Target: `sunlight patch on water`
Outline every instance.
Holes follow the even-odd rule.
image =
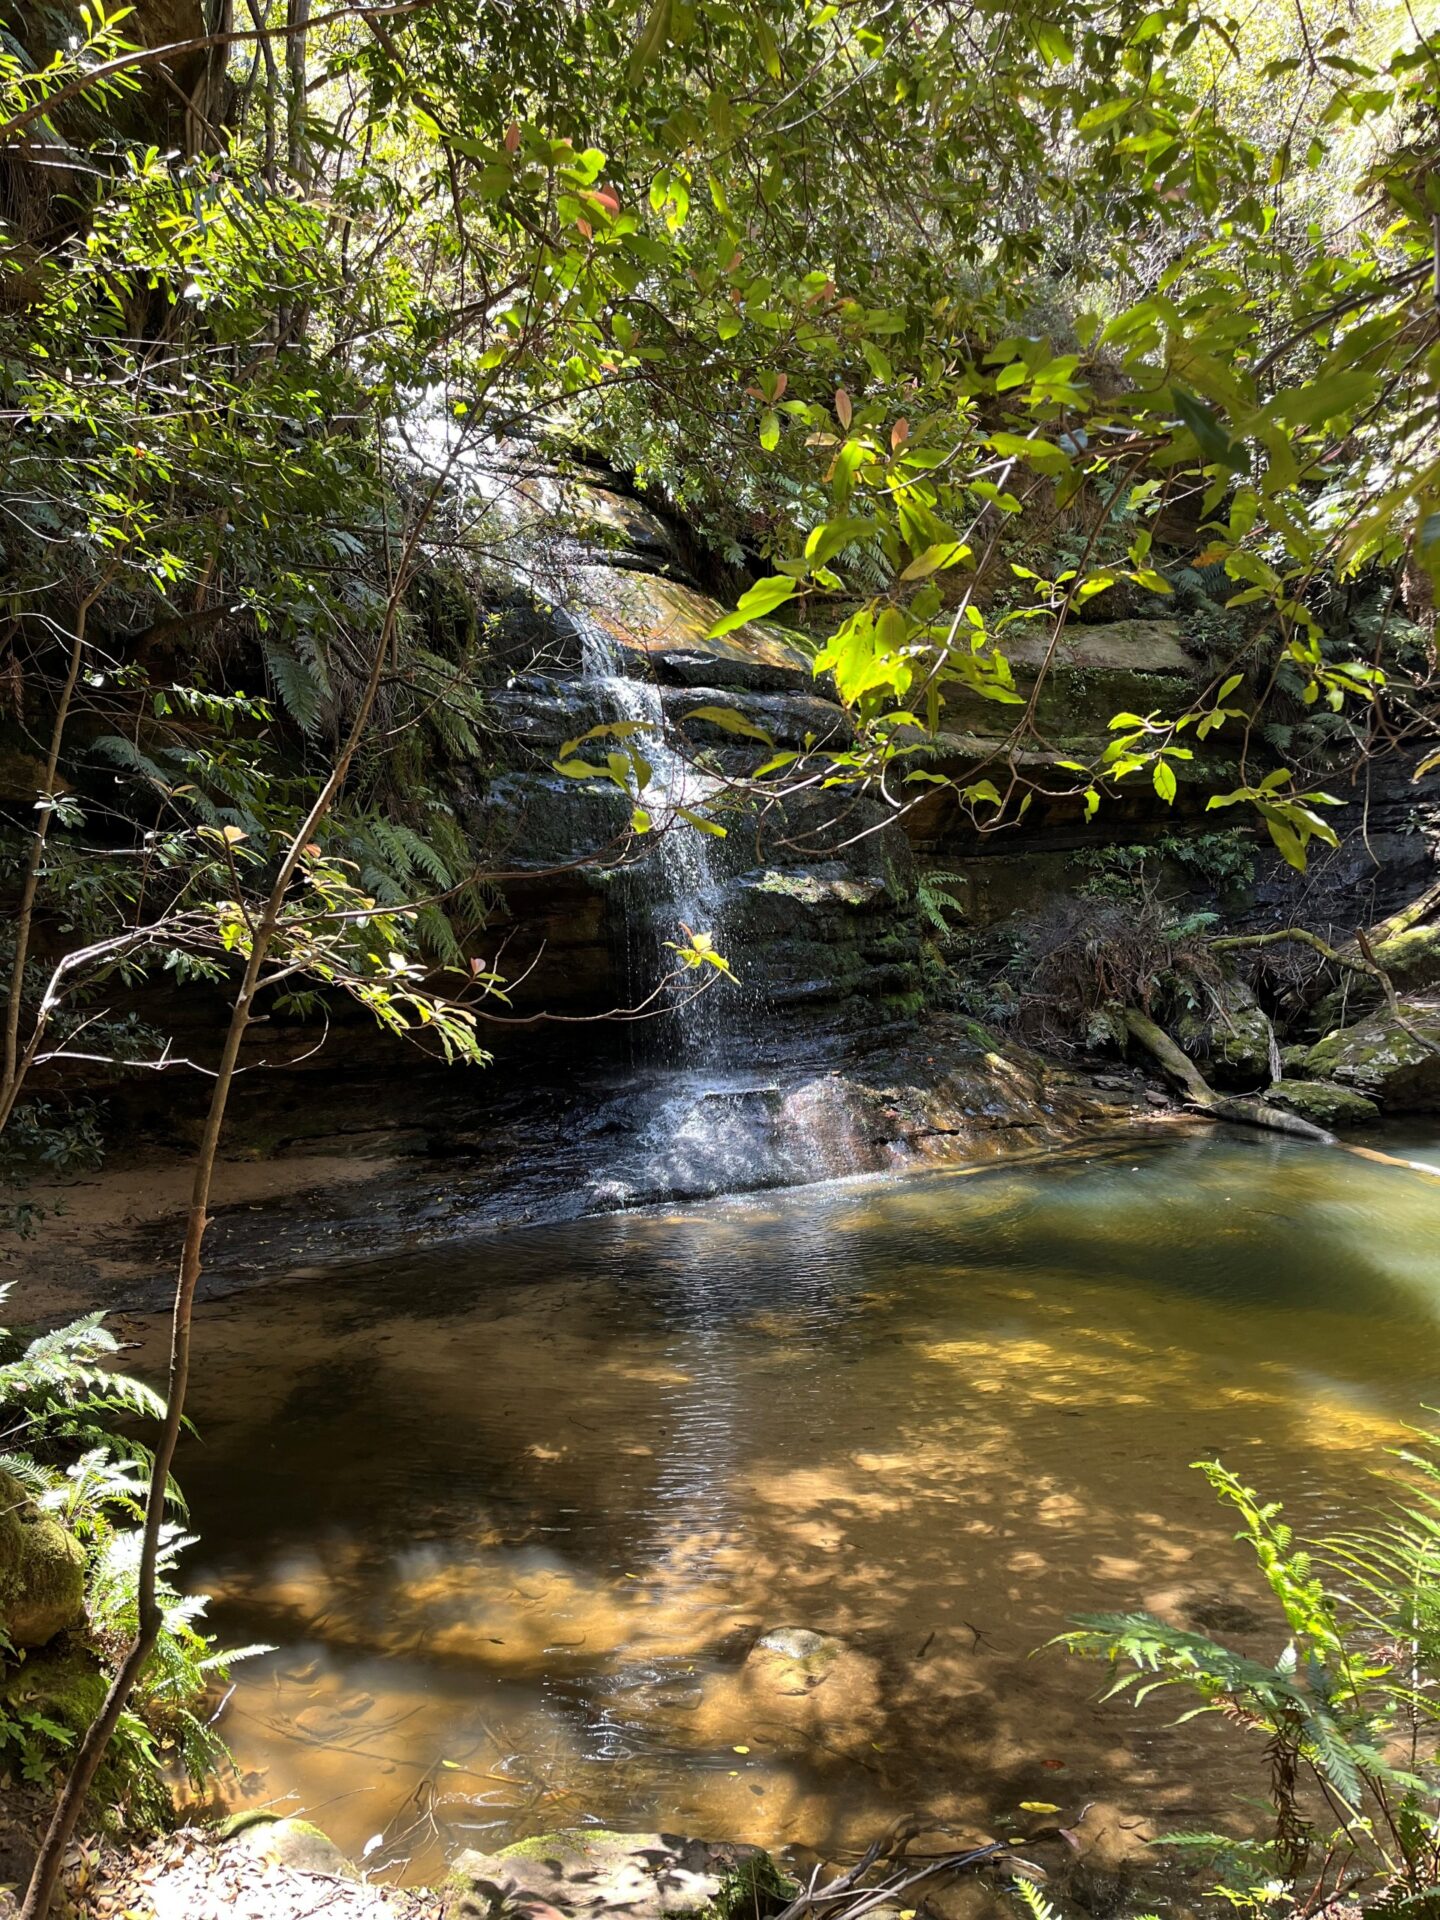
[[[1244,1737],[1098,1703],[1094,1670],[1032,1652],[1079,1611],[1159,1606],[1179,1620],[1222,1603],[1254,1608],[1247,1652],[1279,1645],[1266,1593],[1190,1462],[1218,1455],[1319,1532],[1354,1516],[1371,1493],[1370,1469],[1439,1390],[1440,1195],[1422,1181],[1301,1147],[1211,1138],[1125,1158],[826,1188],[501,1236],[210,1305],[200,1316],[194,1412],[205,1441],[181,1465],[208,1563],[193,1570],[231,1640],[274,1639],[281,1650],[243,1675],[227,1724],[249,1803],[293,1792],[347,1848],[424,1812],[406,1855],[419,1878],[446,1852],[588,1819],[830,1849],[865,1841],[900,1813],[985,1826],[1027,1797],[1077,1811],[1090,1799],[1164,1824],[1245,1822]],[[822,1671],[777,1664],[756,1643],[780,1627],[803,1627],[836,1642]]]

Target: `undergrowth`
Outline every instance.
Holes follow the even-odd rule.
[[[1248,1545],[1277,1604],[1283,1637],[1278,1651],[1266,1658],[1143,1612],[1083,1616],[1058,1642],[1082,1656],[1104,1660],[1117,1671],[1106,1697],[1127,1696],[1137,1705],[1159,1692],[1177,1691],[1191,1701],[1181,1719],[1213,1714],[1261,1739],[1269,1830],[1244,1841],[1217,1832],[1164,1835],[1161,1842],[1191,1852],[1218,1875],[1214,1892],[1232,1905],[1263,1913],[1291,1907],[1307,1915],[1341,1903],[1369,1914],[1431,1920],[1440,1912],[1440,1464],[1440,1438],[1425,1432],[1385,1476],[1389,1498],[1371,1524],[1303,1546],[1283,1520],[1279,1503],[1266,1502],[1218,1462],[1198,1463],[1219,1498],[1240,1516],[1238,1539]]]
[[[29,1782],[43,1785],[61,1767],[100,1706],[108,1681],[136,1633],[139,1552],[151,1452],[124,1424],[163,1418],[164,1402],[147,1384],[113,1368],[120,1344],[94,1314],[28,1340],[0,1327],[0,1472],[81,1544],[85,1562],[85,1627],[48,1648],[30,1653],[9,1646],[0,1617],[0,1765]],[[122,1818],[157,1824],[168,1815],[177,1768],[198,1786],[228,1757],[205,1709],[212,1690],[227,1683],[231,1665],[263,1648],[218,1651],[199,1625],[208,1602],[178,1593],[173,1577],[176,1561],[194,1537],[184,1531],[184,1500],[172,1481],[167,1497],[175,1517],[164,1525],[157,1589],[163,1622],[156,1648],[121,1720],[97,1788],[97,1798]],[[11,1289],[0,1285],[0,1304]]]

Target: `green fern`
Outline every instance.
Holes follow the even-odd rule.
[[[1317,1845],[1302,1787],[1308,1776],[1343,1825],[1324,1842],[1327,1861],[1341,1848],[1357,1880],[1379,1882],[1387,1902],[1425,1898],[1440,1879],[1440,1782],[1418,1736],[1420,1725],[1440,1719],[1434,1693],[1440,1680],[1440,1466],[1436,1436],[1422,1435],[1423,1446],[1399,1455],[1407,1469],[1393,1518],[1322,1543],[1316,1555],[1298,1544],[1277,1503],[1267,1503],[1216,1462],[1200,1463],[1216,1494],[1241,1516],[1241,1532],[1280,1607],[1286,1638],[1276,1658],[1267,1662],[1145,1613],[1085,1615],[1059,1642],[1082,1656],[1103,1659],[1116,1670],[1105,1698],[1123,1695],[1138,1704],[1159,1691],[1177,1688],[1195,1701],[1181,1719],[1217,1712],[1264,1736],[1275,1827],[1269,1846],[1281,1877],[1256,1884],[1257,1860],[1234,1858],[1226,1898],[1259,1907],[1299,1892],[1298,1879]]]
[[[24,1342],[0,1327],[0,1467],[82,1544],[86,1554],[86,1637],[100,1659],[64,1684],[24,1666],[6,1677],[0,1700],[0,1751],[10,1754],[23,1777],[41,1783],[83,1732],[98,1705],[114,1649],[132,1640],[138,1620],[138,1569],[152,1455],[143,1443],[114,1429],[117,1418],[160,1419],[165,1401],[143,1382],[111,1366],[121,1346],[95,1313]],[[134,1801],[150,1819],[162,1819],[170,1803],[165,1773],[176,1760],[197,1784],[225,1755],[218,1739],[196,1708],[234,1662],[262,1649],[217,1650],[198,1625],[207,1604],[202,1597],[181,1597],[168,1577],[190,1538],[168,1521],[162,1531],[158,1587],[163,1626],[117,1734],[106,1769],[107,1793]],[[171,1481],[168,1502],[182,1516],[184,1501]],[[0,1285],[1,1306],[12,1285]]]
[[[267,675],[284,709],[304,733],[313,733],[318,727],[325,710],[325,690],[311,665],[298,657],[284,641],[271,639],[264,643],[263,654]]]
[[[916,907],[922,918],[941,936],[948,936],[952,931],[947,913],[963,918],[966,912],[963,902],[947,890],[950,884],[967,882],[967,877],[964,873],[945,871],[932,871],[920,875],[916,883],[915,901]]]

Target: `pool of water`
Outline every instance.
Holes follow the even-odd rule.
[[[1248,1819],[1260,1758],[1239,1733],[1100,1701],[1100,1672],[1038,1648],[1079,1610],[1160,1607],[1271,1652],[1281,1643],[1262,1590],[1191,1462],[1218,1455],[1315,1531],[1354,1516],[1373,1492],[1372,1469],[1440,1389],[1440,1182],[1289,1142],[1220,1134],[1008,1169],[865,1181],[533,1229],[252,1290],[200,1310],[191,1406],[200,1434],[180,1463],[202,1544],[188,1572],[228,1641],[272,1640],[276,1652],[243,1667],[221,1723],[240,1767],[233,1800],[304,1808],[345,1846],[419,1879],[452,1852],[589,1820],[843,1851],[904,1813],[962,1828],[1023,1832],[1034,1804],[1134,1832]],[[833,1636],[838,1646],[806,1668],[754,1646],[781,1627]],[[1389,1146],[1439,1162],[1432,1136]]]

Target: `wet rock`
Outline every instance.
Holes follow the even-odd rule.
[[[298,1818],[262,1819],[244,1828],[229,1844],[268,1865],[347,1879],[359,1879],[358,1870],[325,1833],[310,1822]]]
[[[1308,1080],[1333,1080],[1381,1103],[1387,1111],[1432,1111],[1440,1109],[1440,1007],[1411,1001],[1399,1005],[1405,1025],[1399,1024],[1387,1008],[1379,1009],[1358,1024],[1330,1032],[1312,1048],[1305,1063]]]
[[[577,570],[576,604],[626,650],[650,655],[658,664],[703,662],[708,684],[747,686],[758,691],[813,684],[810,661],[786,630],[774,622],[754,621],[715,639],[709,632],[727,610],[717,602],[670,578],[616,567],[589,566]]]
[[[628,1920],[649,1920],[704,1911],[720,1894],[722,1878],[742,1861],[757,1857],[757,1848],[659,1833],[625,1833],[599,1829],[566,1830],[519,1842],[493,1855],[465,1851],[455,1861],[450,1878],[459,1894],[450,1911],[459,1920],[493,1915],[539,1904],[569,1918],[622,1912]]]
[[[85,1562],[82,1547],[57,1521],[43,1513],[13,1476],[0,1470],[0,1628],[15,1648],[40,1648],[62,1631],[80,1626],[85,1618],[84,1582]]]
[[[807,1629],[792,1627],[782,1627],[766,1631],[756,1643],[756,1651],[775,1654],[795,1663],[827,1663],[837,1655],[842,1644],[834,1638]]]
[[[1324,1128],[1365,1126],[1377,1123],[1381,1116],[1377,1104],[1363,1094],[1335,1082],[1285,1078],[1271,1085],[1264,1096],[1268,1102]]]

